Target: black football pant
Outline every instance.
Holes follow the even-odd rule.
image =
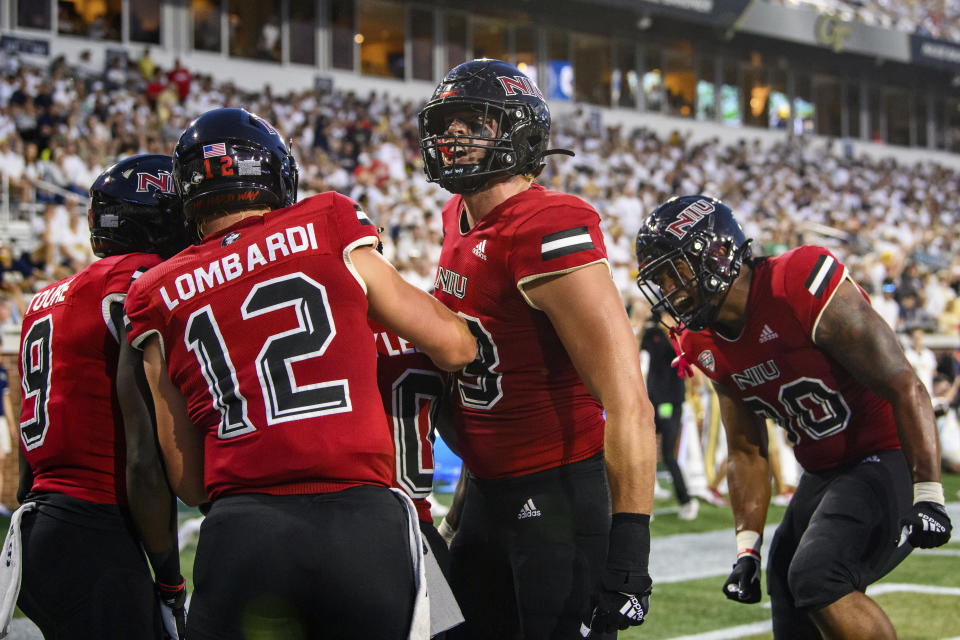
[[[677,458],[677,448],[682,428],[682,404],[673,404],[672,414],[668,417],[660,416],[658,411],[655,416],[656,431],[661,434],[661,454],[662,460],[670,475],[673,483],[677,499],[680,504],[685,504],[691,499]]]
[[[187,620],[188,639],[221,639],[274,638],[286,640],[406,640],[412,616],[415,588],[407,512],[399,497],[385,487],[360,486],[333,493],[283,496],[247,494],[217,498],[201,526],[194,568],[195,589]]]
[[[52,494],[45,494],[38,508],[25,514],[22,519],[22,584],[17,606],[40,628],[46,640],[119,640],[159,638],[161,626],[152,578],[144,554],[129,522],[115,505],[101,505]]]
[[[900,547],[900,518],[912,505],[912,483],[906,460],[900,450],[876,453],[856,464],[837,470],[819,473],[804,473],[771,544],[767,574],[768,592],[771,598],[774,637],[778,639],[800,640],[821,638],[806,612],[821,608],[854,591],[862,591],[888,573],[905,558],[912,548],[907,542]]]
[[[610,524],[610,500],[602,454],[589,459],[520,477],[491,480],[469,477],[460,525],[451,545],[450,582],[467,622],[447,633],[447,640],[581,640],[580,623],[590,621],[593,605],[592,599],[606,559]],[[614,636],[593,635],[594,639]]]

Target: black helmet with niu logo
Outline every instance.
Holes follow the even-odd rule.
[[[544,166],[543,157],[550,153],[572,153],[561,150],[547,150],[551,121],[548,107],[540,90],[532,80],[514,66],[502,61],[484,58],[466,62],[449,71],[419,114],[419,141],[425,172],[429,181],[438,183],[450,192],[463,194],[477,191],[494,176],[523,174],[538,175]],[[449,126],[453,120],[461,121],[462,127],[455,130]]]
[[[144,153],[124,159],[105,170],[94,182],[89,191],[91,202],[88,217],[92,247],[95,254],[100,257],[139,252],[154,253],[166,258],[180,251],[189,244],[184,219],[179,202],[174,193],[171,156]]]
[[[206,112],[192,121],[181,135],[173,155],[173,177],[176,190],[182,201],[186,220],[194,227],[202,217],[227,213],[240,209],[263,206],[275,209],[291,205],[297,200],[298,166],[279,133],[265,120],[240,108],[220,108]]]
[[[637,237],[638,285],[656,312],[665,311],[686,328],[693,331],[702,331],[712,323],[731,286],[738,275],[743,262],[751,257],[750,244],[729,207],[713,197],[701,195],[676,196],[657,207],[643,222]]]

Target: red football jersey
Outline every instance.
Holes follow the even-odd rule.
[[[125,504],[125,436],[115,388],[119,343],[109,315],[111,302],[122,302],[133,277],[161,261],[153,254],[136,253],[105,258],[95,262],[73,276],[44,288],[33,297],[22,321],[20,361],[22,408],[20,423],[21,447],[34,475],[33,490],[58,492],[75,498],[102,504]]]
[[[131,344],[138,346],[152,333],[160,336],[171,380],[184,395],[191,420],[205,435],[205,485],[211,498],[231,493],[303,494],[335,491],[362,484],[389,486],[393,477],[393,445],[379,398],[376,377],[376,352],[372,332],[368,325],[365,286],[349,260],[349,252],[360,246],[375,246],[379,240],[375,227],[354,202],[330,191],[287,208],[247,218],[189,248],[136,281],[127,300]]]
[[[374,332],[377,349],[377,372],[379,389],[388,425],[393,436],[396,473],[393,486],[400,488],[410,496],[416,506],[420,520],[432,524],[431,506],[427,498],[431,492],[433,483],[433,444],[435,437],[435,424],[439,403],[444,393],[444,376],[427,356],[403,339],[388,331],[371,320],[370,325]]]
[[[750,293],[748,318],[739,339],[730,341],[708,329],[699,333],[684,331],[680,340],[684,352],[711,379],[721,384],[760,415],[774,420],[786,429],[798,462],[807,471],[823,471],[858,461],[875,452],[900,448],[891,406],[856,380],[842,365],[816,346],[812,339],[821,315],[839,286],[848,276],[846,269],[828,250],[813,246],[804,246],[759,263],[754,270]]]
[[[449,200],[443,210],[444,241],[433,295],[467,320],[480,345],[479,359],[456,374],[458,444],[469,471],[482,478],[498,478],[532,473],[590,457],[602,450],[604,423],[601,404],[588,393],[546,314],[534,308],[521,291],[522,286],[540,277],[568,272],[607,259],[598,213],[581,199],[535,186],[503,202],[468,231],[460,195]]]

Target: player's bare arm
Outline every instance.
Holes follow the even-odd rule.
[[[602,404],[606,412],[606,423],[604,451],[614,513],[651,513],[656,460],[655,433],[652,407],[646,394],[636,342],[620,297],[604,263],[595,263],[566,274],[538,279],[525,286],[524,290],[529,300],[548,316],[586,387]]]
[[[824,310],[814,337],[815,342],[859,381],[891,404],[902,447],[915,482],[940,482],[940,450],[933,408],[928,392],[905,357],[903,350],[892,330],[876,312],[854,284],[848,280],[842,283]]]
[[[392,265],[370,246],[353,249],[350,255],[351,261],[366,285],[370,316],[389,330],[409,340],[430,357],[439,368],[448,371],[458,370],[476,359],[476,342],[465,321],[450,311],[440,302],[404,280]]]
[[[186,402],[181,393],[169,378],[166,362],[161,351],[159,340],[156,336],[152,336],[144,343],[143,358],[145,375],[151,391],[155,408],[158,438],[163,455],[168,477],[172,490],[182,501],[191,506],[196,506],[208,500],[203,480],[203,466],[204,446],[202,433],[192,424],[187,411]]]
[[[122,413],[126,443],[126,479],[127,497],[132,516],[147,553],[158,553],[177,548],[175,517],[175,499],[168,485],[160,458],[149,388],[143,370],[142,353],[128,344],[123,320],[115,323],[120,343],[117,377],[118,402]],[[122,306],[118,315],[122,317]],[[116,302],[113,306],[120,307]]]
[[[768,455],[767,431],[764,419],[754,413],[739,399],[726,392],[722,385],[714,384],[718,397],[721,416],[727,437],[728,449],[727,478],[736,531],[737,557],[731,573],[722,586],[723,595],[733,601],[748,604],[758,603],[761,598],[761,555],[762,537],[771,493],[770,470]]]
[[[767,433],[764,420],[758,416],[741,401],[728,393],[722,385],[713,384],[718,396],[720,412],[727,439],[728,451],[727,479],[729,487],[730,500],[737,532],[746,531],[762,532],[765,524],[771,491],[767,444]]]
[[[26,497],[32,489],[33,481],[33,473],[28,461],[25,458],[22,446],[18,446],[18,469],[19,481],[17,493],[17,499],[18,503],[22,504],[26,502]]]

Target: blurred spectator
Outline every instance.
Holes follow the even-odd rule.
[[[892,279],[888,278],[883,281],[881,288],[881,295],[872,297],[871,301],[874,308],[878,313],[895,331],[899,329],[901,324],[900,307],[896,299],[896,286]]]
[[[924,330],[915,327],[910,333],[909,342],[904,351],[907,359],[916,372],[918,377],[923,383],[932,398],[934,394],[934,379],[937,369],[937,361],[933,351],[924,345]]]
[[[154,76],[157,66],[154,60],[152,59],[149,47],[145,47],[141,56],[137,61],[137,65],[141,76],[144,81],[150,81]]]
[[[921,305],[916,294],[910,294],[903,296],[901,302],[901,330],[907,332],[911,332],[916,329],[927,330],[932,330],[936,328],[937,324],[935,319],[931,318]]]
[[[182,66],[180,59],[176,58],[174,63],[174,67],[167,74],[168,81],[176,86],[178,99],[181,103],[186,100],[190,93],[193,79],[192,73],[186,68]]]

